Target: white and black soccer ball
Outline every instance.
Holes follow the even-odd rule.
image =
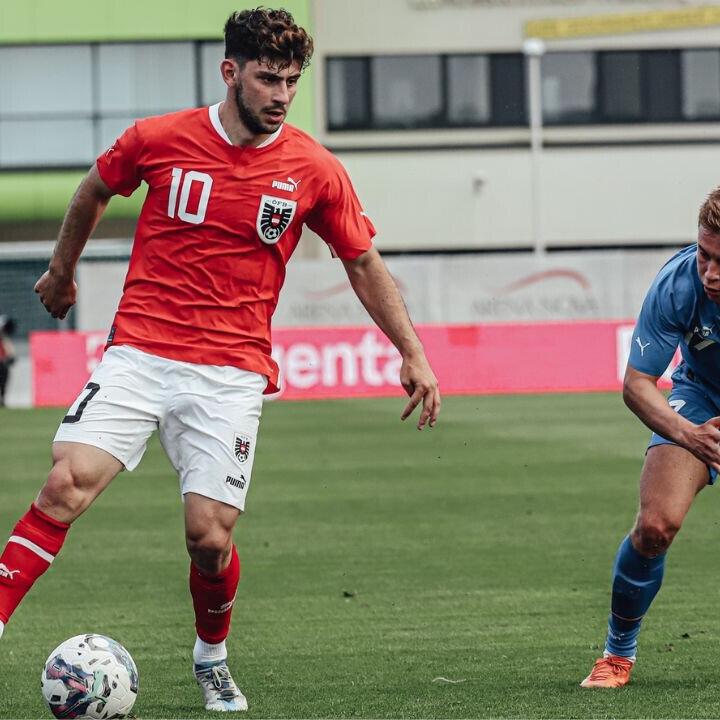
[[[106,720],[128,717],[138,695],[138,672],[133,659],[124,647],[110,638],[96,634],[85,634],[70,638],[55,649],[48,658],[41,676],[42,694],[55,718],[91,718],[97,720]]]

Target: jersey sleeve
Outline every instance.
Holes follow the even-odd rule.
[[[324,195],[320,197],[315,207],[306,220],[308,227],[319,235],[330,247],[334,255],[342,259],[351,260],[358,257],[372,247],[372,239],[376,233],[374,226],[363,210],[346,171],[336,159],[332,158]]]
[[[141,183],[140,155],[142,148],[142,144],[136,123],[126,130],[104,154],[97,158],[96,165],[101,178],[113,192],[129,197]]]
[[[634,330],[628,364],[634,369],[652,376],[658,377],[662,375],[669,365],[684,334],[686,323],[682,321],[684,303],[682,296],[673,291],[671,278],[657,278],[646,296]]]

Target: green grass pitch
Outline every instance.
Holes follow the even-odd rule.
[[[610,567],[617,546],[634,518],[639,470],[648,433],[614,395],[446,398],[439,426],[421,433],[399,421],[402,399],[267,404],[264,415],[247,511],[235,534],[244,569],[229,643],[231,668],[251,703],[247,718],[705,718],[720,716],[717,542],[720,500],[712,489],[701,494],[671,552],[663,588],[646,621],[632,685],[619,691],[587,692],[577,687],[598,654],[608,609]],[[0,643],[0,719],[49,717],[39,691],[39,674],[48,652],[69,636],[89,631],[110,635],[127,646],[138,664],[141,688],[135,711],[140,718],[207,718],[191,674],[191,648],[194,637],[177,481],[156,440],[137,471],[123,474],[72,529],[62,554],[15,614]],[[0,410],[0,541],[31,502],[49,466],[49,442],[62,412]]]

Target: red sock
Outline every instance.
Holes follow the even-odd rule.
[[[216,644],[225,640],[229,633],[233,605],[240,577],[240,561],[235,547],[233,544],[230,563],[222,572],[214,576],[209,576],[200,571],[195,564],[191,562],[190,573],[190,587],[196,619],[196,631],[201,640],[210,644]]]
[[[29,510],[17,523],[0,558],[0,621],[6,624],[10,617],[34,583],[50,566],[63,544],[70,525],[51,518],[32,504]]]

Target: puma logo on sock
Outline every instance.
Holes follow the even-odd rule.
[[[0,562],[0,577],[4,578],[8,578],[11,580],[13,580],[15,574],[20,573],[20,570],[11,570],[4,564]]]

